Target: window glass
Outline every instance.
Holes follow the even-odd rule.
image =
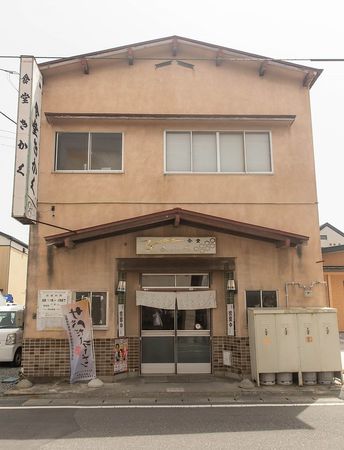
[[[16,328],[17,326],[15,318],[15,312],[5,311],[4,312],[0,312],[0,328]]]
[[[268,133],[245,133],[246,155],[246,170],[249,172],[271,172],[270,147],[270,142]]]
[[[246,306],[247,308],[252,307],[261,307],[261,298],[260,291],[246,291]]]
[[[265,307],[277,307],[277,298],[276,291],[262,291],[262,306]]]
[[[91,170],[122,170],[122,135],[119,133],[91,133]]]
[[[217,166],[216,133],[193,133],[192,138],[192,149],[193,171],[196,172],[217,172]]]
[[[106,292],[93,292],[92,295],[91,311],[92,321],[93,325],[104,326],[106,325],[106,315],[107,299]]]
[[[210,330],[210,309],[200,309],[198,310],[178,310],[177,315],[177,322],[178,330]]]
[[[175,132],[171,133],[166,133],[166,171],[191,171],[191,132],[183,133],[178,133]]]
[[[220,141],[220,164],[221,172],[245,172],[244,154],[244,150],[243,133],[220,133],[219,139]]]
[[[174,310],[168,310],[142,306],[141,311],[142,309],[141,318],[141,324],[142,330],[174,330],[174,317],[175,313]]]
[[[96,292],[84,291],[80,291],[75,293],[75,300],[78,301],[85,299],[90,299],[90,305],[92,321],[93,326],[107,326],[107,292]]]
[[[142,277],[142,287],[174,287],[175,285],[175,275],[163,274],[143,274]]]
[[[56,170],[88,170],[88,133],[58,133],[57,148],[57,153]]]
[[[176,277],[176,287],[209,287],[209,275],[207,274],[177,274]]]
[[[77,292],[75,293],[75,297],[76,301],[82,300],[85,299],[91,299],[91,292],[87,291],[83,291],[81,292]]]

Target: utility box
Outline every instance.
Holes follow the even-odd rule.
[[[297,373],[299,384],[303,385],[302,372],[322,372],[329,371],[338,372],[341,377],[341,360],[336,308],[292,308],[288,309],[270,308],[248,308],[248,328],[249,334],[252,378],[259,384],[259,374],[264,373],[281,373],[286,372]]]

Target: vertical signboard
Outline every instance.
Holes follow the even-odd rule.
[[[42,77],[34,57],[21,57],[19,89],[15,163],[13,197],[12,216],[22,223],[34,223],[37,217],[37,199],[38,177],[39,143],[40,139],[41,117],[42,83]]]
[[[234,336],[235,334],[235,324],[234,309],[234,305],[232,304],[227,304],[227,335],[230,336]]]
[[[125,305],[123,304],[118,304],[118,337],[124,337],[125,335]]]

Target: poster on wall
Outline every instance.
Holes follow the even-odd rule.
[[[70,383],[74,383],[78,381],[89,380],[96,378],[96,369],[94,351],[93,335],[92,322],[90,314],[90,309],[89,300],[82,300],[62,307],[62,310],[64,318],[64,327],[68,335],[70,350]]]
[[[115,339],[114,360],[114,374],[122,373],[128,371],[128,339]]]
[[[41,290],[38,292],[37,309],[37,330],[42,331],[42,330],[57,329],[63,328],[63,318],[62,307],[70,303],[71,303],[72,292],[68,290]]]
[[[234,336],[235,334],[235,322],[234,309],[234,305],[232,304],[227,304],[227,335],[230,336]]]

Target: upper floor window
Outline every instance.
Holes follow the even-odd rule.
[[[320,239],[323,240],[327,240],[328,239],[327,235],[320,235]]]
[[[56,134],[56,149],[55,170],[60,171],[122,171],[122,133],[98,133],[76,132],[60,132]]]
[[[182,131],[180,132],[166,132],[166,151],[165,156],[166,172],[171,172],[176,173],[180,172],[207,173],[272,173],[270,132],[204,132]]]

